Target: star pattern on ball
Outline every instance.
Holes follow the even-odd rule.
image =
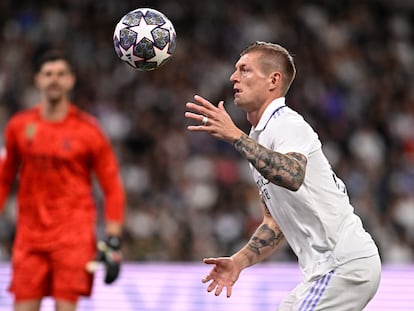
[[[120,23],[117,24],[114,32],[115,36],[119,39],[117,40],[120,40],[119,35],[120,34],[122,29],[126,27],[125,26],[124,24],[120,22]]]
[[[132,46],[126,50],[120,46],[119,45],[120,50],[122,54],[122,55],[120,58],[131,65],[131,66],[135,67],[135,63],[133,57],[137,57],[138,56],[133,56],[133,50],[134,46]]]
[[[120,19],[115,28],[113,38],[115,50],[118,57],[124,62],[136,69],[143,71],[148,71],[156,69],[166,63],[173,55],[175,48],[175,30],[170,20],[160,12],[153,9],[145,8],[140,8],[129,12]]]
[[[168,53],[168,45],[167,45],[162,49],[160,49],[155,46],[154,47],[155,55],[153,58],[146,60],[148,61],[152,61],[157,62],[157,66],[158,66],[164,61],[172,55]]]
[[[153,25],[147,24],[144,18],[142,18],[140,23],[144,23],[148,26],[144,27],[142,27],[142,25],[130,27],[129,29],[137,33],[137,37],[136,42],[140,42],[143,38],[146,38],[152,41],[153,41],[152,33],[151,33],[153,29],[159,26],[160,25]]]

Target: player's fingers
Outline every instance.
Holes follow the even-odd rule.
[[[215,258],[204,258],[203,261],[204,263],[209,264],[214,264],[218,263],[218,260]]]
[[[199,125],[193,125],[187,126],[187,130],[194,132],[207,132],[209,131],[207,127],[201,124]]]
[[[215,295],[218,296],[220,295],[223,289],[223,285],[219,284],[218,284],[215,291]]]
[[[220,101],[218,105],[218,108],[225,111],[224,105],[224,101]]]
[[[214,282],[211,282],[207,289],[208,293],[209,292],[213,291],[216,287],[217,286],[217,282],[216,281],[212,281]]]
[[[203,116],[202,115],[191,112],[186,112],[185,115],[186,118],[198,121],[201,123],[203,119]]]
[[[226,289],[227,290],[226,294],[227,298],[230,298],[232,294],[232,286],[227,286]]]
[[[210,274],[208,275],[207,275],[202,279],[202,283],[205,283],[211,280],[212,278]]]
[[[216,108],[213,104],[201,96],[197,95],[194,95],[194,100],[201,104],[204,107],[210,110]]]
[[[204,107],[191,102],[187,102],[189,103],[186,103],[186,108],[187,108],[198,113],[198,114],[203,115],[209,117],[211,117],[213,112],[212,111],[212,110],[207,109]]]

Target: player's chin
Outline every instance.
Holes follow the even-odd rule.
[[[235,93],[234,100],[233,102],[236,107],[243,108],[244,104],[243,106],[243,102],[240,97],[236,94]]]
[[[54,102],[58,102],[63,98],[63,94],[62,91],[54,90],[52,91],[48,91],[46,94],[46,98],[47,98],[49,102],[53,103]]]
[[[240,100],[238,95],[237,94],[236,92],[234,95],[234,101],[233,101],[236,106],[240,105],[239,104],[239,100]]]
[[[54,103],[56,104],[60,102],[62,98],[63,98],[61,94],[55,95],[51,94],[53,95],[50,95],[46,96],[46,97],[48,101],[48,102],[53,104]]]

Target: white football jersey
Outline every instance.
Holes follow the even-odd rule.
[[[279,225],[290,246],[296,255],[305,280],[310,280],[325,274],[344,263],[357,258],[366,257],[378,254],[378,250],[372,238],[364,229],[360,218],[356,215],[348,197],[344,183],[336,176],[322,151],[318,136],[308,123],[296,112],[285,105],[285,98],[278,98],[267,107],[256,127],[251,128],[250,136],[260,144],[272,150],[282,153],[294,152],[303,154],[307,159],[305,179],[298,191],[292,191],[269,182],[251,165],[255,181],[270,212]]]

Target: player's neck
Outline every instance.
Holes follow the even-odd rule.
[[[40,109],[42,118],[49,121],[59,121],[63,120],[66,116],[68,112],[70,107],[70,103],[67,101],[52,102],[48,101],[45,101],[40,104]]]
[[[269,105],[275,98],[269,98],[271,99],[267,99],[263,104],[259,105],[258,109],[250,111],[247,112],[247,119],[252,126],[255,127],[257,126],[264,112]]]
[[[252,111],[247,112],[247,119],[252,126],[255,127],[256,127],[260,120],[261,116],[262,116],[266,106],[264,105],[260,107],[260,109]]]

